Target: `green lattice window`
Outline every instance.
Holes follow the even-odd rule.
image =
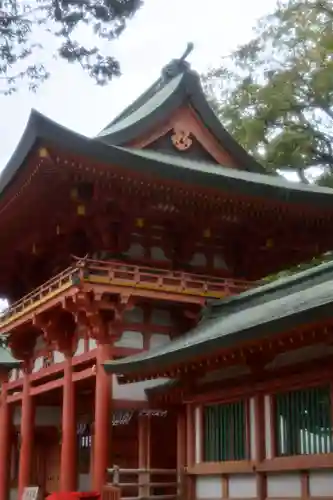
[[[316,454],[333,452],[330,391],[330,387],[316,387],[312,388],[277,394],[275,398],[275,428],[277,451],[277,456],[285,456],[307,454]]]
[[[209,405],[204,408],[203,418],[204,420],[203,430],[204,434],[204,449],[203,458],[205,462],[216,461],[243,460],[247,458],[246,420],[246,404],[242,401],[233,403]]]

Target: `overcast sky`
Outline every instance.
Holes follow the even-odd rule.
[[[226,55],[239,44],[248,40],[257,18],[272,10],[276,0],[255,0],[251,2],[244,0],[160,0],[145,0],[142,7],[119,40],[110,44],[110,53],[118,57],[121,63],[123,75],[103,88],[96,86],[80,68],[52,60],[48,68],[52,73],[50,80],[41,87],[35,95],[24,89],[12,96],[0,96],[0,169],[2,170],[15,148],[25,127],[31,108],[35,108],[57,122],[85,135],[91,136],[95,134],[123,108],[132,101],[157,78],[162,67],[172,59],[180,56],[185,49],[187,42],[192,41],[195,47],[189,59],[193,68],[201,72],[218,62],[221,56]]]

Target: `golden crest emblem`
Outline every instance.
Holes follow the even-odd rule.
[[[172,134],[171,139],[173,144],[178,150],[183,151],[189,149],[193,142],[190,136],[190,132],[184,130],[178,129],[174,129],[174,133]]]

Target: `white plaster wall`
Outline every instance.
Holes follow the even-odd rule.
[[[35,413],[35,425],[40,427],[45,426],[57,426],[61,424],[62,417],[61,412],[61,408],[59,407],[48,406],[42,407],[44,406],[37,406]],[[21,407],[16,407],[14,411],[13,418],[13,423],[15,426],[19,426],[21,421]]]
[[[264,400],[264,405],[265,427],[265,450],[266,458],[271,460],[272,456],[271,427],[271,410],[270,397],[269,395],[265,395]]]
[[[200,461],[202,454],[201,446],[202,442],[201,436],[202,432],[201,420],[200,415],[200,408],[196,407],[194,411],[195,434],[195,463],[200,463]]]
[[[143,258],[144,256],[144,247],[139,243],[132,243],[129,248],[125,253],[127,255],[132,258]]]
[[[14,369],[10,371],[9,376],[8,378],[9,382],[15,381],[17,379],[17,375],[18,375],[17,369]]]
[[[171,316],[170,311],[162,309],[153,309],[151,313],[150,322],[155,325],[165,326],[169,326],[173,325],[173,322]]]
[[[56,351],[54,351],[53,354],[53,359],[54,363],[60,363],[65,361],[65,356],[62,352]]]
[[[113,395],[113,399],[126,399],[134,401],[144,401],[148,399],[145,393],[145,389],[151,388],[159,385],[170,379],[165,378],[161,378],[154,380],[149,380],[135,383],[127,384],[119,384],[116,375],[113,375],[113,386],[112,391]]]
[[[135,331],[125,330],[124,332],[123,330],[121,337],[116,341],[114,345],[118,347],[127,347],[132,348],[143,349],[143,336],[141,332]]]
[[[46,344],[44,339],[42,335],[41,335],[36,339],[36,343],[34,348],[34,352],[36,352],[40,351],[40,350],[45,348]]]
[[[97,343],[95,339],[89,338],[88,347],[89,351],[90,351],[97,348]]]
[[[207,264],[207,260],[206,256],[203,253],[197,252],[192,256],[191,262],[190,260],[190,265],[194,266],[205,267]]]
[[[124,321],[128,323],[142,323],[144,320],[144,314],[142,308],[138,307],[134,307],[133,309],[128,310],[124,312]]]
[[[16,488],[11,488],[10,490],[10,494],[9,496],[10,500],[17,500],[18,498],[18,489]]]
[[[197,476],[195,485],[196,493],[196,499],[221,499],[222,495],[222,485],[221,476]]]
[[[164,250],[160,247],[156,246],[152,246],[150,250],[151,259],[161,261],[166,261],[170,260],[166,257]]]
[[[311,497],[331,497],[332,499],[333,493],[333,470],[325,470],[321,471],[310,471],[309,476],[309,491]]]
[[[250,456],[252,460],[256,460],[257,456],[256,443],[256,435],[255,414],[255,400],[254,398],[250,398],[249,405],[249,413],[250,435]]]
[[[153,333],[151,336],[149,346],[150,349],[154,349],[155,348],[160,347],[170,342],[170,336],[166,334]]]
[[[33,370],[31,371],[36,372],[37,372],[43,368],[43,358],[44,357],[40,356],[36,358],[34,362]]]
[[[91,479],[90,474],[79,474],[78,479],[78,491],[83,492],[87,491],[91,491]]]
[[[301,497],[301,479],[299,473],[279,473],[275,474],[267,474],[267,497],[272,498],[282,498]]]
[[[225,261],[223,256],[220,254],[215,254],[213,258],[213,267],[216,269],[223,269],[228,270],[228,267]]]
[[[84,338],[80,338],[78,341],[77,346],[77,348],[74,354],[74,356],[77,356],[84,353],[84,348],[85,342]]]
[[[254,474],[239,474],[235,475],[229,475],[229,498],[256,498],[257,496],[256,478]]]

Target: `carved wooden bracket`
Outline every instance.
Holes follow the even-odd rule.
[[[134,297],[133,297],[129,294],[121,294],[119,297],[117,302],[113,303],[112,304],[112,308],[114,312],[114,320],[116,323],[122,321],[124,312],[133,309],[134,305]]]
[[[75,351],[77,343],[76,324],[77,326],[76,318],[72,311],[66,307],[62,307],[58,312],[51,315],[38,315],[33,318],[33,325],[41,331],[44,339],[50,349],[56,350],[61,352],[68,356],[72,355]],[[63,313],[68,314],[67,318]],[[72,320],[71,318],[70,313],[72,316]]]
[[[8,342],[8,346],[10,349],[14,358],[22,361],[21,369],[26,373],[30,372],[32,368],[33,360],[32,362],[34,350],[36,343],[36,338],[32,335],[27,335],[24,340],[11,337]]]
[[[79,292],[76,297],[76,304],[77,310],[76,314],[79,322],[85,324],[89,331],[89,336],[98,342],[103,343],[107,342],[108,343],[114,342],[119,336],[121,332],[121,326],[124,312],[134,306],[134,300],[130,295],[126,294],[120,295],[117,301],[109,301],[103,300],[101,296],[96,295],[93,297],[84,292]],[[108,311],[113,311],[113,318],[109,319],[105,313]]]
[[[89,332],[89,336],[99,342],[106,342],[108,338],[108,325],[102,316],[102,315],[98,306],[98,302],[89,296],[88,293],[80,292],[76,295],[75,300],[76,311],[75,313],[77,320],[80,324],[84,324],[87,328]]]

